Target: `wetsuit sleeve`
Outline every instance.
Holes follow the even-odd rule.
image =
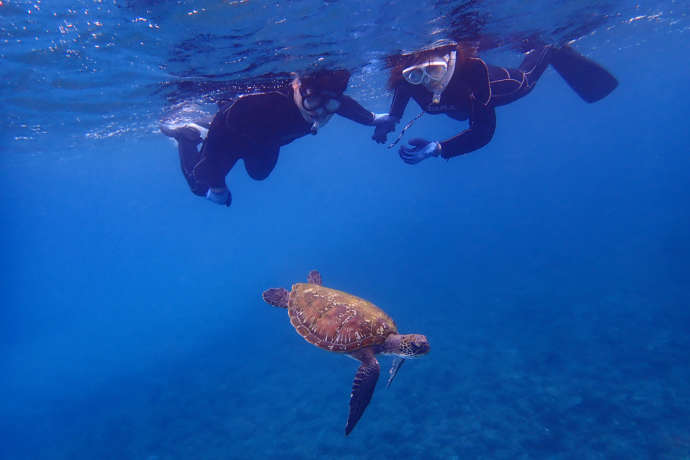
[[[471,112],[469,118],[469,128],[452,138],[441,142],[442,149],[441,156],[446,159],[471,152],[480,148],[487,144],[493,136],[496,124],[495,111],[493,107],[485,105],[473,98]]]
[[[351,97],[344,95],[339,98],[340,103],[340,107],[336,113],[355,122],[365,125],[373,125],[374,116],[373,113],[367,110]]]
[[[405,84],[399,84],[395,89],[393,98],[389,112],[389,115],[393,116],[400,120],[411,97],[411,93]]]

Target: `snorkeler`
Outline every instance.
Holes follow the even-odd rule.
[[[322,70],[311,74],[294,78],[290,85],[278,90],[241,96],[227,104],[218,111],[207,130],[202,126],[191,124],[176,128],[160,126],[163,133],[177,140],[182,171],[193,193],[207,198],[214,203],[230,206],[233,197],[225,184],[225,177],[239,159],[243,159],[246,171],[254,180],[263,180],[272,172],[278,159],[280,147],[308,134],[314,134],[329,121],[334,113],[361,124],[371,126],[395,123],[388,115],[369,112],[353,99],[343,94],[351,77],[347,70]]]
[[[496,127],[495,107],[510,103],[528,94],[549,64],[555,69],[581,98],[590,103],[600,100],[616,88],[618,82],[611,74],[598,64],[578,53],[570,47],[541,46],[528,54],[518,69],[512,69],[488,65],[481,59],[467,55],[463,46],[453,41],[440,41],[427,48],[411,53],[394,56],[388,60],[392,68],[388,88],[395,90],[390,109],[390,116],[398,123],[410,99],[414,99],[426,113],[438,114],[442,113],[460,121],[469,120],[469,128],[446,141],[431,141],[419,138],[410,139],[409,146],[401,146],[398,153],[407,164],[414,164],[433,156],[447,159],[474,151],[484,146],[492,139]],[[373,138],[377,143],[385,143],[388,133],[394,130],[394,124],[388,123],[376,127]],[[411,122],[402,131],[401,135],[410,126]],[[400,137],[393,143],[390,147],[399,141]]]

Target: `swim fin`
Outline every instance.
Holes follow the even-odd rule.
[[[604,98],[614,90],[618,85],[618,81],[614,76],[601,66],[592,60],[580,54],[572,48],[568,46],[552,49],[550,62],[555,69],[574,91],[584,100],[590,104]]]

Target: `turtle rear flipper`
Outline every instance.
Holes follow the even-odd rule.
[[[313,270],[311,271],[310,271],[307,278],[307,282],[311,284],[322,285],[322,279],[320,274],[317,270]]]
[[[289,291],[283,288],[272,288],[265,290],[262,294],[263,300],[268,303],[274,306],[279,307],[286,308],[288,307]]]
[[[369,354],[361,358],[362,363],[358,370],[353,382],[350,404],[350,409],[345,431],[346,437],[351,432],[371,400],[379,375],[380,367],[378,362],[373,354]]]

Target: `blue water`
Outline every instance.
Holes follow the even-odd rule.
[[[36,2],[0,1],[0,250],[0,393],[0,459],[445,458],[690,459],[690,136],[690,8],[679,1],[497,2],[303,1],[267,2],[116,1]],[[264,73],[298,71],[320,65],[345,66],[354,72],[349,93],[373,111],[386,112],[390,100],[381,59],[390,52],[417,47],[444,36],[493,38],[481,52],[491,63],[515,65],[522,59],[509,42],[536,33],[553,40],[574,40],[574,47],[606,66],[621,81],[618,89],[598,104],[584,104],[551,68],[528,97],[498,110],[498,127],[492,143],[475,153],[448,161],[431,159],[412,167],[370,139],[372,129],[336,118],[318,134],[285,146],[275,171],[265,182],[252,181],[239,166],[227,178],[235,200],[229,209],[192,196],[180,173],[174,144],[156,131],[160,119],[193,117],[215,94],[203,84],[232,80],[240,86]],[[388,391],[381,380],[367,411],[349,438],[343,434],[355,361],[314,348],[295,334],[284,311],[267,306],[259,297],[263,289],[302,281],[314,267],[321,271],[325,284],[367,298],[388,311],[403,332],[426,334],[433,349],[427,357],[407,363]],[[465,128],[456,121],[426,115],[406,135],[443,139]],[[405,121],[419,112],[411,103]]]

